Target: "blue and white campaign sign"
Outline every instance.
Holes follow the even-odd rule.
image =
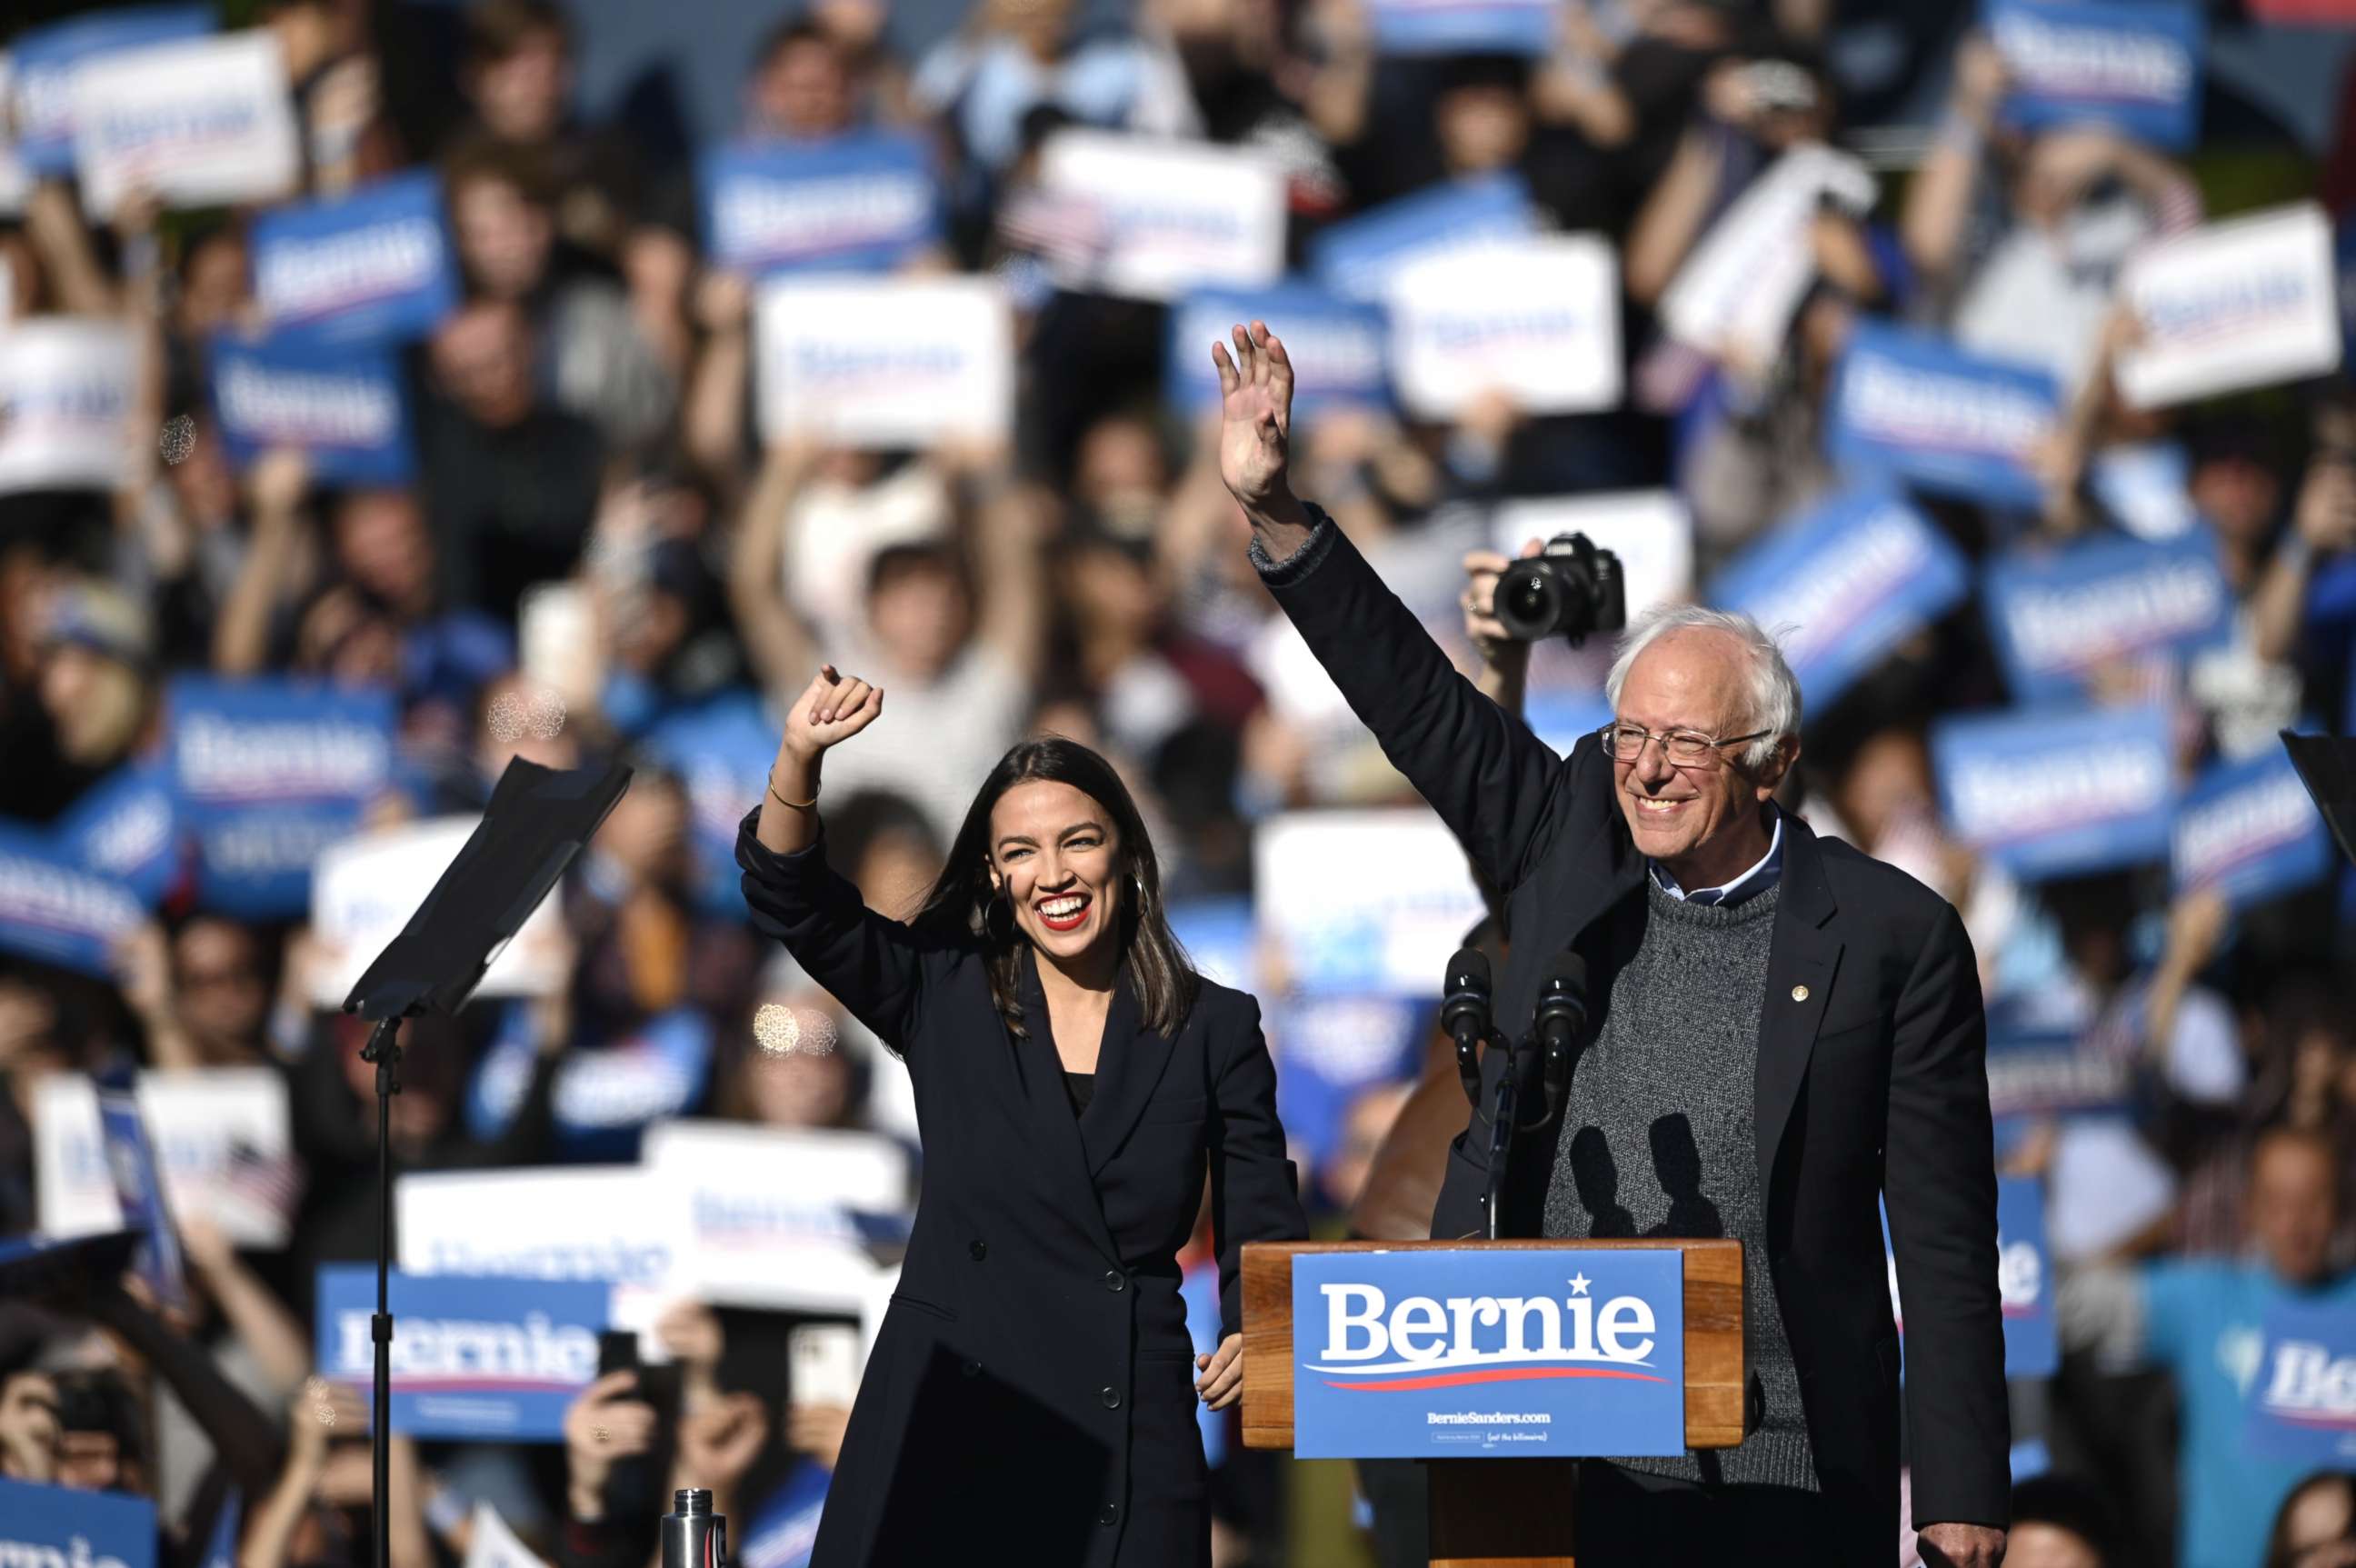
[[[252,918],[294,917],[308,908],[311,868],[327,847],[352,834],[364,804],[387,787],[391,774],[394,702],[389,692],[331,689],[288,680],[225,681],[180,676],[167,689],[172,781],[198,845],[198,898],[206,906]]]
[[[172,207],[196,207],[273,199],[292,193],[300,183],[302,151],[283,50],[275,32],[259,27],[221,37],[193,38],[102,55],[82,63],[72,75],[75,166],[85,205],[95,215],[111,215],[128,195],[145,193]]]
[[[209,34],[216,21],[210,5],[163,5],[97,11],[22,33],[10,45],[15,152],[30,171],[44,177],[61,177],[73,172],[75,147],[74,76],[80,65],[105,55]]]
[[[1318,995],[1436,996],[1445,958],[1484,911],[1461,848],[1441,822],[1426,809],[1287,812],[1264,821],[1253,837],[1255,911],[1262,950],[1280,953],[1290,969],[1284,977],[1262,977],[1274,986]]]
[[[96,1490],[0,1479],[0,1560],[29,1568],[156,1568],[158,1535],[155,1504],[147,1498]]]
[[[1685,1454],[1682,1254],[1676,1250],[1483,1250],[1469,1252],[1302,1253],[1293,1259],[1295,1455],[1301,1457],[1655,1456]]]
[[[2157,706],[2130,708],[2051,707],[1944,718],[1933,725],[1930,743],[1945,815],[1958,836],[2020,879],[2040,879],[2159,861],[2169,854],[2176,797],[2171,740],[2167,712]]]
[[[2163,542],[2121,538],[2090,540],[2053,551],[2014,550],[1992,560],[1986,569],[1984,602],[1992,637],[2015,697],[2025,703],[2058,700],[2083,693],[2087,680],[2106,664],[2162,651],[2188,652],[2222,644],[2231,637],[2233,599],[2220,565],[2213,534],[2204,528]]]
[[[330,484],[395,485],[407,482],[415,467],[399,362],[391,348],[330,344],[302,334],[282,334],[252,343],[226,334],[214,338],[209,355],[212,403],[225,450],[241,469],[274,447],[293,447],[306,453],[314,478]]]
[[[2329,374],[2341,364],[2342,337],[2331,222],[2319,205],[2305,202],[2234,218],[2136,252],[2122,269],[2119,290],[2140,331],[2119,354],[2115,374],[2123,397],[2135,407],[2150,407]]]
[[[232,1487],[222,1499],[199,1568],[235,1568],[237,1549],[241,1537],[243,1516],[243,1495]]]
[[[273,1067],[221,1067],[142,1073],[134,1088],[141,1123],[155,1150],[160,1190],[170,1212],[203,1214],[241,1247],[273,1250],[286,1246],[302,1187],[292,1150],[288,1092],[284,1076]],[[89,1076],[62,1074],[44,1079],[34,1090],[31,1109],[37,1225],[45,1235],[70,1236],[116,1231],[132,1223],[112,1175],[99,1097]]]
[[[1997,1262],[2007,1379],[2048,1378],[2057,1370],[2060,1354],[2052,1294],[2054,1270],[2046,1234],[2043,1182],[2032,1177],[1999,1177],[1997,1194]],[[1895,1255],[1891,1249],[1885,1208],[1883,1228],[1891,1309],[1902,1337],[1903,1324]]]
[[[2345,1469],[2356,1461],[2356,1316],[2342,1303],[2285,1301],[2268,1310],[2263,1324],[2263,1352],[2247,1391],[2247,1440],[2254,1452],[2306,1466]]]
[[[1258,989],[1251,902],[1247,895],[1218,895],[1170,901],[1166,907],[1169,924],[1200,974],[1219,984],[1248,991]]]
[[[1068,288],[1150,300],[1174,300],[1194,288],[1214,285],[1261,287],[1275,284],[1283,270],[1286,214],[1285,176],[1279,163],[1256,152],[1200,143],[1088,130],[1065,129],[1052,134],[1040,150],[1040,180],[1046,196],[1085,217],[1096,242],[1087,258],[1057,256],[1059,281]]]
[[[1928,490],[2000,506],[2034,507],[2040,500],[2042,486],[2028,463],[2033,446],[2057,424],[2061,402],[2059,384],[2049,371],[1967,354],[1939,337],[1862,320],[1853,328],[1830,395],[1827,446],[1834,461],[1855,473],[1889,473]]]
[[[1796,145],[1746,187],[1696,244],[1661,298],[1659,316],[1670,337],[1756,375],[1777,363],[1797,307],[1817,273],[1813,225],[1827,203],[1860,215],[1870,208],[1876,191],[1872,174],[1859,159],[1820,144]]]
[[[324,850],[313,868],[309,933],[314,944],[309,1003],[317,1008],[338,1009],[367,969],[404,928],[480,824],[479,815],[461,815],[400,823],[340,841]],[[516,933],[493,958],[472,994],[477,998],[553,995],[570,983],[569,938],[562,926],[561,897],[551,894],[530,911]]]
[[[1986,0],[1982,24],[2006,65],[2010,90],[2001,111],[2006,122],[2029,130],[2089,121],[2107,124],[2136,139],[2167,150],[2184,151],[2197,139],[2204,30],[2201,9],[2190,0]]]
[[[879,1269],[867,1250],[869,1239],[900,1229],[913,1196],[908,1152],[894,1139],[872,1133],[745,1126],[691,1119],[661,1122],[648,1130],[640,1159],[680,1217],[680,1260],[674,1288],[702,1302],[798,1312],[862,1312],[879,1287]]]
[[[113,949],[146,918],[146,910],[131,890],[118,882],[86,871],[41,832],[0,823],[0,950],[96,976],[112,977]]]
[[[1218,1267],[1215,1258],[1199,1257],[1181,1273],[1179,1288],[1190,1339],[1197,1355],[1215,1355],[1222,1340],[1223,1316]],[[1229,1426],[1224,1412],[1211,1411],[1206,1405],[1198,1405],[1196,1418],[1207,1468],[1216,1470],[1226,1463]]]
[[[564,1408],[597,1376],[597,1335],[607,1326],[607,1292],[593,1283],[473,1276],[423,1276],[398,1270],[388,1280],[388,1304],[395,1320],[391,1359],[391,1430],[413,1436],[444,1439],[560,1442]],[[370,1265],[323,1265],[318,1272],[316,1340],[321,1373],[369,1396],[373,1369],[374,1271]]]
[[[678,1293],[673,1283],[682,1256],[684,1219],[673,1191],[638,1165],[568,1166],[471,1172],[404,1173],[396,1179],[394,1197],[400,1267],[413,1273],[497,1275],[505,1278],[594,1281],[608,1292],[612,1326],[645,1331]]]
[[[2046,1026],[2035,1020],[2022,1019],[2001,1002],[1989,1008],[1986,1067],[1992,1115],[2002,1124],[2022,1118],[2099,1114],[2126,1110],[2130,1091],[2132,1062],[2087,1046],[2083,1029],[2070,1026]]]
[[[817,268],[850,272],[887,271],[941,240],[944,227],[942,199],[931,154],[920,137],[903,131],[868,131],[822,142],[757,142],[712,148],[699,157],[697,175],[706,254],[715,265],[757,277],[779,271]]]
[[[1554,0],[1371,0],[1366,16],[1377,51],[1390,55],[1516,54],[1536,57],[1547,55],[1555,46],[1558,26]]]
[[[50,316],[10,324],[0,334],[0,494],[39,489],[112,489],[123,482],[134,448],[130,424],[137,351],[130,328],[122,322]]]
[[[1365,1092],[1410,1080],[1418,1075],[1430,1035],[1432,997],[1438,996],[1440,973],[1434,969],[1426,983],[1427,996],[1290,995],[1269,1004],[1268,1024],[1279,1061],[1277,1108],[1288,1135],[1306,1153],[1312,1169],[1322,1168],[1343,1151],[1353,1105]],[[1333,1194],[1342,1202],[1355,1195]]]
[[[1014,371],[1012,314],[1001,284],[988,277],[854,278],[779,277],[762,289],[756,306],[756,394],[761,430],[769,441],[804,435],[839,445],[877,447],[925,447],[947,436],[1002,442],[1012,429]]]
[[[805,1455],[798,1457],[785,1477],[757,1509],[744,1530],[734,1559],[738,1568],[809,1568],[832,1473]]]
[[[337,199],[270,209],[255,218],[251,241],[254,294],[267,325],[277,332],[298,330],[343,343],[405,340],[425,336],[455,306],[459,289],[454,248],[445,229],[441,180],[430,170],[384,178]]]
[[[1460,248],[1412,260],[1391,273],[1387,297],[1391,330],[1391,361],[1401,403],[1419,417],[1442,420],[1460,414],[1485,393],[1505,392],[1526,414],[1569,413],[1616,407],[1623,381],[1616,250],[1600,235],[1541,235],[1491,246]]]
[[[758,693],[737,690],[664,718],[645,738],[648,751],[682,779],[691,813],[691,842],[700,900],[707,908],[733,912],[744,909],[740,872],[734,854],[741,822],[761,798],[757,788],[749,785],[776,757],[779,733],[764,710]]]
[[[2236,908],[2244,908],[2312,886],[2329,873],[2335,862],[2329,830],[2285,750],[2276,748],[2243,761],[2220,763],[2204,773],[2186,789],[2176,817],[2172,845],[2174,884],[2179,892],[2205,888],[2216,890]]]
[[[34,187],[34,177],[13,141],[0,140],[0,214],[15,215],[22,211]],[[14,99],[14,64],[5,51],[0,51],[0,116],[5,116]]]
[[[1200,289],[1173,309],[1165,362],[1170,403],[1183,411],[1217,407],[1220,385],[1209,349],[1214,342],[1229,342],[1231,327],[1263,319],[1283,342],[1295,374],[1294,411],[1301,418],[1339,404],[1385,409],[1391,401],[1387,368],[1387,328],[1380,306],[1340,298],[1310,281],[1294,279],[1263,290]]]
[[[637,1154],[643,1127],[654,1119],[685,1113],[701,1103],[710,1078],[714,1041],[711,1016],[696,1007],[678,1006],[645,1018],[618,1037],[574,1047],[565,1054],[552,1088],[552,1107],[559,1144],[568,1159],[627,1158]],[[474,1078],[467,1106],[468,1123],[479,1139],[493,1138],[510,1122],[520,1108],[534,1069],[535,1048],[527,1027],[509,1030],[487,1051]]]
[[[1538,232],[1537,209],[1527,184],[1519,174],[1505,173],[1440,185],[1388,202],[1323,230],[1308,243],[1312,274],[1329,292],[1346,299],[1377,304],[1387,296],[1392,274],[1411,261],[1455,248],[1517,241]]]
[[[2184,446],[2173,442],[2115,443],[2092,456],[2086,473],[2086,486],[2095,500],[2120,528],[2142,539],[2160,540],[2177,537],[2201,525],[2202,521],[2188,492],[2190,463]]]
[[[477,1501],[470,1521],[471,1528],[462,1568],[550,1568],[546,1563],[526,1546],[490,1502]]]
[[[2060,1356],[2053,1295],[2053,1272],[2046,1234],[2043,1184],[2034,1178],[2001,1177],[1998,1184],[1997,1220],[1998,1283],[2004,1331],[2007,1377],[2044,1378],[2057,1371]]]
[[[178,832],[177,807],[167,773],[158,761],[141,760],[125,763],[83,793],[54,829],[58,841],[85,870],[123,885],[150,908],[160,904],[180,876],[182,842]]]
[[[1902,641],[1944,614],[1969,591],[1968,567],[1960,552],[1912,505],[1890,491],[1870,488],[1836,495],[1785,526],[1771,531],[1723,571],[1706,595],[1710,605],[1749,613],[1778,635],[1811,711],[1822,712]]]
[[[132,1073],[117,1069],[97,1078],[95,1091],[104,1159],[124,1228],[141,1235],[133,1267],[160,1305],[169,1310],[185,1310],[188,1301],[181,1249],[169,1211],[155,1153],[140,1110]]]

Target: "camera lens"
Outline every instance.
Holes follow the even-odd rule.
[[[1551,563],[1538,559],[1516,562],[1502,574],[1494,594],[1495,616],[1507,633],[1519,640],[1533,641],[1549,636],[1560,613],[1561,597],[1558,583]]]

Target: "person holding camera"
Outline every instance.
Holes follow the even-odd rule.
[[[1799,755],[1799,687],[1773,639],[1746,617],[1679,605],[1649,610],[1622,633],[1606,687],[1614,718],[1561,757],[1464,679],[1328,518],[1290,492],[1287,468],[1293,371],[1280,339],[1257,321],[1211,349],[1223,388],[1221,475],[1252,524],[1252,558],[1273,596],[1387,755],[1446,822],[1503,904],[1511,943],[1494,1010],[1508,1032],[1532,1015],[1542,978],[1567,950],[1583,959],[1593,996],[1556,1126],[1524,1134],[1500,1199],[1499,1235],[1561,1237],[1732,1236],[1744,1243],[1748,1437],[1733,1449],[1583,1464],[1577,1512],[1581,1568],[1670,1562],[1885,1563],[1899,1523],[1899,1359],[1876,1198],[1885,1203],[1904,1311],[1912,1498],[1928,1563],[1993,1568],[2002,1556],[2010,1486],[1984,1016],[1972,948],[1957,913],[1933,892],[1776,808],[1772,796]],[[1493,587],[1496,621],[1521,637],[1622,630],[1616,562],[1575,537],[1504,568]],[[1430,1232],[1444,1239],[1485,1233],[1487,1118],[1477,1109],[1451,1152]],[[1507,1064],[1494,1050],[1482,1063],[1485,1106]]]

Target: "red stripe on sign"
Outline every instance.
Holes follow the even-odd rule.
[[[2296,1425],[2356,1432],[2356,1415],[2328,1413],[2303,1414],[2269,1409],[2265,1413],[2276,1419]]]
[[[1616,1369],[1583,1369],[1511,1368],[1483,1369],[1378,1383],[1341,1382],[1324,1379],[1327,1387],[1355,1391],[1407,1391],[1507,1381],[1573,1378],[1594,1378],[1665,1382],[1666,1378]]]

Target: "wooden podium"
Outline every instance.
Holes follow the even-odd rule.
[[[1746,1369],[1743,1343],[1743,1254],[1739,1240],[1525,1240],[1432,1241],[1255,1242],[1244,1246],[1243,1324],[1246,1355],[1241,1421],[1246,1447],[1282,1449],[1294,1444],[1292,1259],[1301,1253],[1561,1250],[1675,1250],[1682,1251],[1686,1442],[1692,1449],[1737,1446],[1744,1436]],[[1574,1568],[1575,1457],[1439,1459],[1430,1461],[1430,1558],[1433,1568]]]

